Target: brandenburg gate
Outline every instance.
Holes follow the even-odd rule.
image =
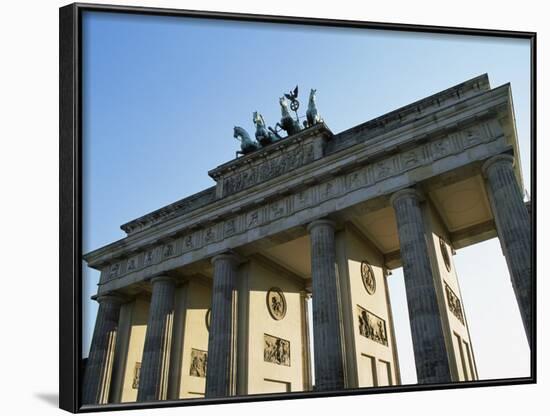
[[[298,115],[298,88],[280,99],[282,119],[274,128],[266,128],[262,115],[254,113],[255,141],[239,126],[233,132],[241,142],[240,156],[208,172],[216,185],[122,225],[126,237],[83,256],[88,266],[101,271],[96,299],[99,307],[83,383],[83,403],[94,404],[316,390],[325,391],[400,384],[400,373],[387,280],[391,269],[403,268],[418,383],[446,383],[479,379],[453,254],[461,248],[498,236],[504,254],[528,342],[531,338],[531,217],[523,199],[523,187],[510,84],[491,89],[487,75],[483,75],[334,135],[318,113],[312,89],[303,126]],[[309,334],[308,307],[311,296],[313,334]],[[314,347],[314,360],[310,355],[310,342]]]

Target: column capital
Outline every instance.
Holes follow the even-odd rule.
[[[312,299],[312,294],[311,290],[303,289],[305,290],[300,290],[300,293],[299,291],[301,298],[308,300],[307,299]]]
[[[213,265],[217,262],[221,260],[226,260],[231,262],[235,265],[236,265],[243,262],[243,259],[235,253],[233,252],[227,252],[219,254],[211,258],[211,264],[214,264]]]
[[[327,225],[331,227],[333,230],[336,226],[336,224],[334,221],[324,218],[320,219],[318,219],[311,222],[307,225],[307,229],[308,233],[310,233],[312,229],[320,225]]]
[[[125,302],[126,298],[123,296],[119,294],[112,292],[114,293],[109,293],[94,295],[90,298],[96,301],[101,304],[102,302],[108,303],[121,304]]]
[[[176,279],[174,277],[166,275],[157,275],[159,276],[155,276],[150,279],[151,284],[153,284],[159,282],[166,282],[175,283],[176,281]]]
[[[392,206],[400,199],[405,197],[415,199],[419,201],[423,201],[425,198],[423,194],[419,191],[413,188],[406,188],[398,191],[392,194],[390,198],[390,202]]]
[[[484,177],[488,177],[488,172],[491,167],[497,164],[508,164],[512,168],[515,164],[515,158],[508,154],[501,154],[492,157],[485,161],[481,169]]]

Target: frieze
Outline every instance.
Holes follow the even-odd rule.
[[[138,266],[138,258],[139,257],[135,256],[128,259],[127,267],[127,271],[130,272],[136,270]]]
[[[251,167],[246,170],[235,174],[223,180],[223,197],[230,195],[283,174],[291,171],[306,164],[311,163],[314,159],[314,151],[313,144],[310,143],[287,149],[279,156],[272,158]]]
[[[214,242],[216,239],[217,235],[217,231],[216,226],[210,226],[203,231],[203,245],[209,244]]]
[[[116,263],[112,265],[111,264],[109,271],[109,279],[113,279],[117,277],[118,277],[120,270],[120,263]]]
[[[163,251],[163,257],[165,258],[173,256],[175,253],[175,243],[172,242],[165,245]]]
[[[264,334],[264,361],[267,362],[290,367],[291,363],[290,358],[290,342],[287,340],[266,334]]]
[[[357,305],[357,309],[360,335],[372,340],[383,345],[388,346],[388,342],[386,324],[385,320],[384,320],[373,313]]]
[[[237,232],[237,219],[233,218],[232,218],[224,222],[224,237],[229,237],[233,235]]]
[[[157,223],[164,221],[177,215],[182,215],[205,206],[210,203],[215,199],[215,186],[192,195],[158,210],[152,212],[144,216],[122,225],[121,228],[128,234],[134,233]]]
[[[275,202],[270,205],[269,214],[270,212],[270,218],[271,220],[275,220],[287,215],[288,209],[287,203],[287,199],[283,199]]]
[[[246,214],[246,227],[247,229],[251,229],[256,227],[261,224],[262,220],[262,212],[260,209],[256,209]]]
[[[145,252],[144,259],[144,266],[148,266],[152,264],[153,264],[155,255],[155,250],[153,247]]]
[[[299,192],[295,195],[294,196],[294,200],[293,204],[295,210],[300,210],[305,208],[311,205],[312,201],[312,189],[306,189]]]
[[[376,162],[374,168],[376,181],[377,180],[385,179],[395,173],[395,157],[389,157],[391,158],[384,159],[380,161]]]
[[[186,235],[183,240],[183,251],[186,252],[194,249],[195,247],[195,234],[193,233]]]
[[[367,179],[367,173],[366,169],[361,169],[359,170],[348,174],[346,179],[347,187],[349,190],[353,190],[361,187],[367,184],[368,180]]]
[[[454,316],[464,325],[464,318],[463,311],[460,299],[458,297],[445,281],[445,289],[447,300],[447,304],[449,309]]]
[[[469,147],[481,143],[483,139],[482,137],[482,133],[480,131],[477,127],[472,127],[470,128],[469,128],[464,132],[462,134],[463,139],[464,147]]]
[[[172,250],[165,243],[156,248],[152,246],[140,253],[142,259],[140,263],[135,255],[124,261],[125,267],[112,265],[104,271],[108,281],[139,270],[166,259],[200,249],[210,244],[220,241],[226,237],[235,236],[257,228],[271,221],[290,216],[300,211],[360,189],[366,189],[379,182],[414,168],[432,163],[439,159],[465,150],[466,146],[471,146],[478,140],[485,142],[496,139],[489,137],[493,130],[500,134],[500,127],[490,125],[494,121],[489,121],[460,132],[450,134],[435,141],[424,143],[401,154],[393,155],[377,161],[360,166],[354,171],[346,173],[319,184],[313,184],[294,193],[250,210],[235,214],[212,223],[205,227],[190,231],[175,241]]]
[[[431,153],[435,159],[443,158],[448,155],[452,152],[452,143],[447,139],[439,139],[429,145],[429,149],[431,150]]]
[[[400,155],[401,165],[402,169],[407,169],[412,168],[418,166],[423,163],[424,156],[422,150],[424,149],[414,149],[416,150],[407,151]]]
[[[328,199],[338,193],[339,189],[339,187],[338,178],[327,181],[319,186],[320,190],[320,200],[324,200]]]

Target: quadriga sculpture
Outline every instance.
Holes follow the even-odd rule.
[[[323,121],[318,112],[315,99],[316,97],[316,89],[311,89],[309,97],[308,107],[306,112],[307,122],[307,126],[305,127],[310,127],[316,124],[324,122]]]
[[[256,141],[252,140],[247,132],[244,128],[235,125],[234,130],[234,137],[241,142],[241,150],[236,152],[237,158],[239,154],[244,155],[254,151],[255,150],[259,149],[260,145]]]
[[[285,97],[280,97],[279,101],[281,108],[281,115],[282,113],[281,121],[275,125],[286,131],[288,136],[293,135],[297,133],[301,130],[300,125],[291,115],[289,109],[287,101]]]
[[[275,133],[274,133],[266,128],[266,125],[262,115],[258,112],[253,112],[253,121],[256,127],[255,135],[256,139],[262,146],[266,146],[276,141],[281,139],[281,137]]]

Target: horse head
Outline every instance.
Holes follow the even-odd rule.
[[[234,138],[238,139],[239,140],[244,144],[251,142],[250,136],[248,135],[247,131],[243,128],[238,126],[234,126]]]
[[[265,127],[265,122],[262,115],[258,112],[256,110],[253,114],[253,123],[258,127]]]
[[[312,88],[310,92],[309,99],[310,102],[315,102],[316,89],[314,89]]]
[[[279,101],[281,107],[281,111],[282,117],[290,117],[288,103],[285,97],[281,97],[280,96]]]

